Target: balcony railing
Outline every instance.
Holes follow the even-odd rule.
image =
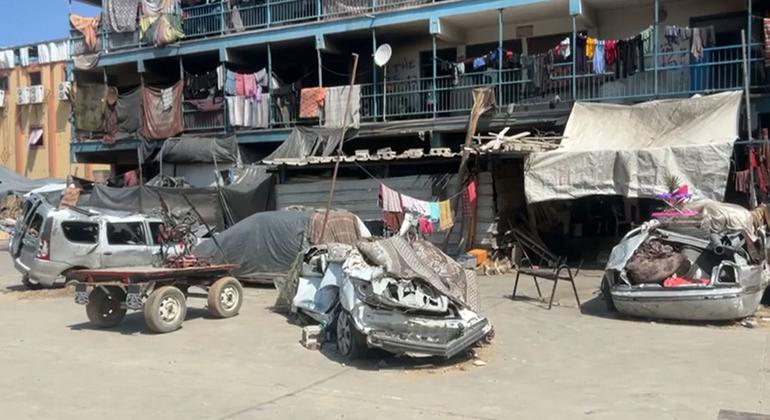
[[[228,6],[226,1],[187,7],[182,8],[183,28],[186,39],[223,35],[229,33],[263,29],[278,26],[376,13],[432,3],[437,0],[266,0],[262,3],[241,8]],[[130,33],[113,33],[99,30],[99,42],[95,51],[106,52],[148,46],[140,41],[138,30]],[[76,33],[72,33],[72,55],[79,55],[87,52],[83,44],[83,37]]]

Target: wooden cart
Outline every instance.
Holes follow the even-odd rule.
[[[226,318],[234,316],[238,313],[243,301],[243,289],[241,283],[228,273],[239,266],[228,264],[183,268],[127,267],[79,270],[67,273],[67,281],[76,279],[75,294],[75,303],[86,306],[86,312],[89,320],[95,327],[108,328],[120,324],[128,310],[142,310],[145,322],[149,330],[158,333],[165,333],[179,329],[185,318],[187,309],[186,301],[188,297],[207,297],[208,309],[212,316],[219,318]],[[206,295],[196,295],[188,291],[192,285],[208,291]]]

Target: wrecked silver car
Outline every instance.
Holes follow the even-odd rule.
[[[492,329],[488,319],[478,314],[478,291],[474,272],[465,269],[426,240],[410,242],[398,235],[387,239],[361,240],[354,245],[330,244],[311,248],[284,285],[278,285],[282,296],[295,313],[300,313],[331,329],[331,335],[336,335],[337,350],[346,358],[355,358],[370,348],[380,348],[392,353],[414,356],[441,356],[449,358],[462,352],[486,337]]]
[[[628,233],[612,251],[602,284],[602,291],[609,308],[628,315],[650,318],[695,321],[718,321],[739,319],[753,314],[757,309],[768,284],[767,239],[763,228],[752,231],[733,229],[709,229],[708,213],[703,220],[680,221],[651,221]]]

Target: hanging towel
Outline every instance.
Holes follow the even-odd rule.
[[[404,219],[404,214],[400,212],[394,212],[384,211],[383,214],[383,226],[392,232],[398,232]]]
[[[454,225],[451,208],[449,200],[445,200],[438,203],[439,205],[439,211],[440,215],[439,220],[439,230],[442,231],[446,230],[450,228]]]
[[[246,93],[244,75],[236,72],[235,77],[235,95],[238,96],[243,96],[243,97],[247,96]]]
[[[603,74],[605,70],[605,41],[600,41],[596,44],[593,62],[593,69],[596,74]]]
[[[257,87],[256,78],[255,74],[244,74],[243,76],[244,92],[244,96],[251,98],[255,98],[257,95]]]
[[[429,203],[430,209],[430,217],[433,222],[437,222],[440,220],[440,216],[439,203],[437,202],[431,202]]]
[[[70,17],[70,22],[74,28],[83,34],[85,43],[87,50],[92,51],[96,49],[97,41],[97,30],[99,26],[100,16],[92,17],[86,17],[72,14]]]
[[[348,114],[347,121],[348,127],[357,128],[360,126],[360,107],[361,103],[360,90],[360,85],[354,85],[352,90],[347,86],[343,86],[326,88],[326,96],[324,106],[324,115],[325,117],[324,126],[332,128],[342,128],[345,124],[345,117],[348,93],[350,90],[350,110]]]
[[[400,194],[396,191],[390,188],[383,184],[380,184],[380,200],[382,209],[387,212],[391,212],[402,213],[403,211]]]
[[[315,87],[311,88],[304,88],[301,90],[300,103],[300,118],[312,118],[319,117],[321,108],[324,104],[326,93],[326,89],[322,87]]]
[[[592,59],[594,57],[596,44],[597,44],[597,39],[589,37],[588,37],[586,41],[586,56],[588,59]]]
[[[701,36],[701,32],[700,28],[693,28],[692,30],[691,49],[691,53],[693,57],[694,57],[696,61],[700,61],[703,56],[703,41]]]
[[[230,28],[235,32],[243,32],[245,28],[243,22],[240,11],[238,6],[233,6],[231,10],[230,17]],[[252,13],[247,7],[246,13]]]
[[[224,91],[226,95],[236,96],[236,73],[225,69]]]

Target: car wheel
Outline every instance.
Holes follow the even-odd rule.
[[[146,325],[150,331],[157,333],[167,333],[179,329],[186,316],[186,300],[184,295],[181,290],[173,286],[163,286],[153,291],[148,298],[143,307],[143,313]]]
[[[109,288],[109,292],[102,287],[96,287],[91,291],[86,309],[87,316],[91,324],[99,328],[108,328],[113,327],[121,323],[125,316],[126,312],[126,308],[122,307],[122,302],[125,300],[126,294],[124,290],[118,287],[113,287]]]
[[[223,277],[216,281],[209,290],[208,295],[208,309],[211,315],[218,318],[228,318],[237,315],[241,307],[243,300],[243,288],[239,281],[233,277]]]
[[[23,285],[28,289],[31,290],[39,290],[43,288],[43,285],[29,278],[29,276],[24,275],[21,280]]]
[[[348,311],[341,310],[337,318],[336,327],[336,333],[337,349],[342,356],[347,359],[354,359],[364,354],[367,350],[366,339],[365,335],[357,330],[353,322],[352,317]]]
[[[617,310],[614,304],[613,299],[611,293],[611,288],[608,275],[606,274],[602,277],[601,287],[601,291],[607,310],[611,312],[616,312]]]

